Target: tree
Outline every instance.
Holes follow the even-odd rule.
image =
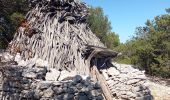
[[[111,23],[109,21],[107,16],[105,16],[102,8],[98,7],[94,8],[92,7],[88,10],[90,11],[90,15],[89,15],[87,20],[90,27],[94,34],[95,33],[96,35],[107,47],[112,49],[120,44],[119,37],[118,35],[113,32],[111,32]]]
[[[109,48],[113,49],[119,45],[120,43],[119,37],[116,33],[112,32],[111,31],[108,35],[107,33],[106,40],[106,46]]]
[[[17,28],[21,22],[23,20],[26,13],[29,9],[28,4],[26,0],[0,0],[0,11],[1,9],[0,16],[0,48],[4,48],[7,47],[8,43],[12,40],[14,34]]]
[[[134,64],[138,66],[143,69],[145,69],[146,73],[154,76],[158,76],[167,78],[170,77],[170,15],[168,14],[164,14],[166,15],[156,16],[153,21],[147,20],[145,26],[136,28],[136,36],[129,42],[123,45],[127,45],[129,47],[126,47],[124,51],[127,57],[130,58],[130,63]],[[131,49],[128,48],[133,48]]]

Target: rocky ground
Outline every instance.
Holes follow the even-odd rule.
[[[142,86],[147,87],[150,91],[151,96],[152,94],[152,99],[155,100],[170,100],[170,79],[162,79],[149,76],[145,75],[144,72],[145,71],[139,71],[138,69],[134,69],[131,65],[120,64],[114,63],[115,67],[119,70],[124,71],[128,74],[125,75],[128,75],[128,78],[135,76],[139,78],[139,77],[144,79],[143,84],[142,82]],[[145,98],[144,100],[149,100]],[[144,99],[139,99],[142,100]],[[128,84],[128,81],[127,82]]]
[[[152,80],[149,76],[148,79],[146,83],[144,84],[149,87],[150,90],[152,95],[154,98],[154,100],[170,100],[170,84],[169,86],[170,82],[169,83],[170,80],[168,79],[166,80],[156,79],[156,82],[152,77]]]

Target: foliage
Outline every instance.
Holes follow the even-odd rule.
[[[107,47],[112,49],[120,44],[119,36],[116,33],[112,32],[111,31],[111,23],[109,21],[107,16],[105,16],[102,8],[98,7],[94,8],[92,7],[88,10],[90,11],[90,15],[88,16],[87,21],[89,25],[90,29],[91,27],[92,32],[96,34],[96,35]]]
[[[134,64],[138,66],[143,69],[145,69],[146,73],[151,75],[164,77],[166,78],[170,77],[170,15],[168,14],[164,14],[166,15],[157,16],[151,21],[149,20],[147,21],[145,26],[136,28],[136,36],[133,38],[128,42],[117,48],[116,49],[122,51],[125,57],[123,58],[118,59],[119,61],[128,59],[129,63]],[[123,49],[119,49],[123,47]]]
[[[0,48],[4,48],[7,47],[8,44],[11,40],[12,39],[15,32],[20,23],[24,18],[24,16],[29,9],[28,4],[26,0],[0,0],[0,11],[1,9],[0,16]]]

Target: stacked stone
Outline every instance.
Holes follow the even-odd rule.
[[[9,65],[2,68],[4,68],[3,72],[2,70],[1,70],[3,79],[1,80],[2,84],[0,91],[2,92],[1,97],[0,95],[0,99],[5,100],[10,100],[8,99],[14,100],[18,100],[20,98],[26,96],[23,93],[23,92],[28,91],[30,92],[32,89],[32,83],[36,82],[34,81],[36,80],[43,81],[44,78],[45,80],[45,75],[47,71],[48,70],[44,67],[37,68],[32,66],[33,67],[21,67],[14,65]]]
[[[3,79],[1,71],[0,74],[0,95],[1,97],[2,93],[3,85],[2,86],[3,82]],[[0,99],[1,99],[2,98],[0,98]]]
[[[75,76],[72,81],[62,82],[52,82],[54,83],[48,82],[42,82],[38,83],[38,84],[35,90],[37,90],[34,97],[37,99],[41,99],[44,100],[48,99],[61,100],[92,100],[103,100],[102,93],[101,89],[98,83],[92,84],[90,80],[89,79],[85,80],[83,80],[81,76]]]
[[[129,100],[151,100],[151,96],[150,91],[147,87],[143,85],[146,81],[146,77],[144,73],[144,71],[141,71],[132,67],[131,65],[115,64],[114,63],[115,67],[112,67],[106,70],[102,70],[102,73],[106,79],[110,89],[113,95],[118,98]]]
[[[77,75],[77,76],[70,78],[63,80],[65,81],[55,82],[49,82],[44,80],[45,78],[45,74],[47,73],[47,69],[44,67],[33,67],[35,66],[29,67],[20,67],[13,65],[12,65],[9,67],[6,66],[6,68],[2,75],[3,79],[1,80],[2,84],[2,86],[0,90],[1,96],[0,94],[0,99],[5,100],[18,100],[22,99],[35,100],[73,100],[71,99],[80,100],[88,100],[90,99],[101,100],[103,99],[102,95],[102,91],[98,83],[96,83],[92,82],[90,78],[88,78],[85,80],[82,79],[82,77]]]

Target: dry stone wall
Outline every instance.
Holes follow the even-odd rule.
[[[113,95],[118,98],[120,99],[131,100],[152,100],[152,94],[151,96],[149,88],[144,85],[147,79],[144,73],[144,71],[140,71],[140,70],[134,68],[130,65],[121,64],[113,63],[114,67],[111,67],[107,69],[103,70],[102,69],[102,73],[106,80]]]
[[[74,77],[72,77],[63,81],[58,82],[56,81],[45,81],[45,76],[47,72],[47,69],[44,67],[34,67],[36,66],[28,67],[24,67],[13,65],[9,65],[11,66],[5,66],[6,69],[1,74],[1,78],[0,83],[1,81],[0,88],[0,99],[3,100],[51,100],[74,100],[72,99],[80,100],[91,100],[89,99],[101,100],[103,99],[102,94],[102,92],[99,84],[98,83],[94,83],[90,78],[88,78],[85,80],[83,80],[81,76],[77,75]]]

